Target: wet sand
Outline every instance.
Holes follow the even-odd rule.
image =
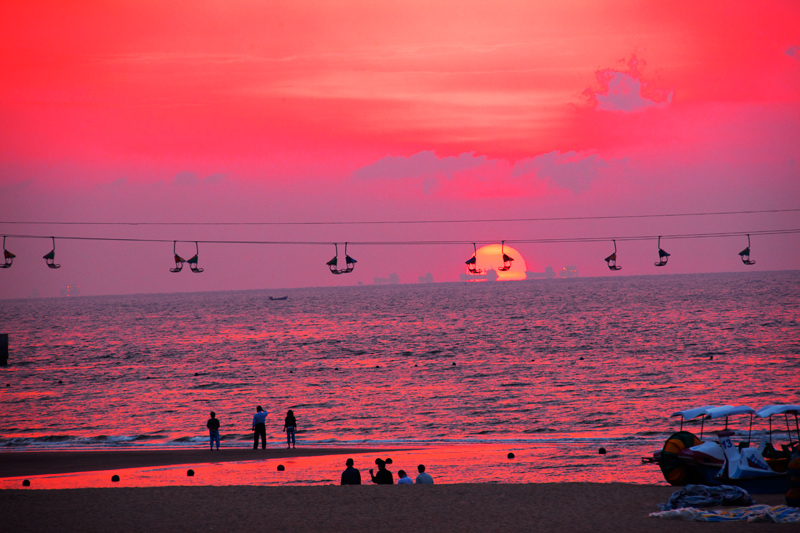
[[[0,477],[11,477],[121,469],[160,466],[278,459],[289,457],[303,457],[329,455],[347,455],[381,451],[381,453],[394,450],[361,448],[311,448],[289,449],[282,448],[261,450],[263,449],[239,448],[223,448],[213,451],[206,449],[131,450],[89,451],[28,451],[0,453]]]

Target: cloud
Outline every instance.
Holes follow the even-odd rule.
[[[224,182],[226,178],[226,175],[222,173],[213,173],[206,177],[201,179],[197,173],[190,171],[183,171],[175,175],[173,179],[173,183],[178,186],[183,186],[196,187],[202,185],[211,185]]]
[[[579,193],[588,189],[592,181],[596,180],[609,165],[607,161],[594,154],[589,155],[572,151],[564,153],[553,151],[518,163],[514,166],[513,175],[517,177],[533,173],[538,179],[547,178],[553,186]]]
[[[440,158],[432,151],[423,151],[407,157],[401,156],[388,156],[370,165],[360,168],[353,172],[352,177],[357,180],[422,180],[423,191],[427,194],[434,192],[442,180],[452,180],[455,174],[487,165],[487,156],[476,156],[471,152],[458,155]]]
[[[586,93],[595,104],[597,109],[603,111],[619,111],[628,113],[641,111],[653,107],[662,107],[671,103],[673,95],[672,91],[661,89],[654,89],[648,86],[648,83],[642,80],[642,76],[639,70],[639,65],[643,63],[634,56],[627,62],[627,70],[623,71],[611,69],[600,70],[596,72],[596,79],[600,85],[600,89],[587,89]]]

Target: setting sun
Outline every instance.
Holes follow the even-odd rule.
[[[476,260],[471,266],[474,272],[470,271],[469,264],[466,273],[466,278],[475,281],[495,280],[499,281],[518,280],[526,279],[527,264],[519,251],[507,245],[499,244],[491,244],[479,248],[474,256]],[[512,260],[504,261],[503,255]]]

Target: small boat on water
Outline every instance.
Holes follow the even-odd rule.
[[[288,298],[288,294],[287,296],[275,297],[271,296],[270,295],[269,300],[274,301],[280,301],[287,300]]]
[[[788,461],[800,455],[800,424],[798,420],[800,405],[781,404],[765,406],[757,411],[747,406],[706,406],[678,411],[670,416],[681,416],[680,430],[669,437],[661,450],[655,452],[652,457],[643,457],[642,462],[658,464],[666,480],[672,485],[680,486],[692,483],[708,485],[736,485],[752,493],[785,493],[789,487]],[[790,443],[782,445],[779,451],[772,444],[772,416],[783,415]],[[718,432],[718,438],[702,440],[706,420],[725,419],[725,427]],[[753,421],[755,417],[769,420],[769,431],[760,431],[761,439],[757,448],[750,448],[753,434]],[[749,415],[750,422],[748,431],[735,432],[729,429],[729,416]],[[684,430],[684,422],[700,419],[700,437],[689,431]],[[797,439],[793,438],[789,415],[794,415],[795,428]],[[732,436],[747,436],[737,445],[733,445]]]

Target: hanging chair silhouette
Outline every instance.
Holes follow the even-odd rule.
[[[669,256],[672,255],[660,248],[660,243],[661,235],[658,238],[658,247],[659,261],[653,264],[658,267],[664,266],[667,264]]]
[[[757,262],[750,259],[750,236],[751,235],[747,234],[748,246],[738,254],[741,258],[743,264],[748,265],[753,265]]]
[[[616,265],[616,258],[617,260],[616,253],[617,253],[616,244],[615,240],[612,240],[614,244],[614,252],[604,260],[608,263],[608,268],[613,271],[619,270],[623,267]]]
[[[175,268],[169,268],[170,272],[176,273],[181,271],[185,262],[186,262],[184,258],[177,254],[176,247],[176,241],[174,241],[173,250],[174,254]]]
[[[515,260],[509,256],[504,253],[504,241],[501,241],[501,251],[503,262],[503,266],[498,268],[499,271],[508,271],[511,267],[511,263]]]
[[[468,268],[468,272],[471,274],[482,274],[484,270],[476,268],[477,264],[477,252],[476,245],[477,244],[473,243],[474,250],[474,254],[465,262]]]
[[[198,267],[198,263],[199,247],[197,242],[195,242],[196,246],[196,254],[191,258],[187,261],[192,272],[197,273],[203,273],[204,269]]]
[[[346,265],[344,269],[338,269],[338,245],[334,242],[335,250],[335,256],[331,260],[326,263],[329,267],[331,273],[336,275],[349,273],[353,271],[355,264],[357,261],[348,255],[347,254],[347,242],[344,243],[345,249],[344,247],[345,259]]]
[[[53,249],[42,257],[45,259],[45,260],[48,267],[52,269],[56,269],[62,266],[59,264],[55,264],[54,260],[55,254],[55,242],[54,237],[51,237],[53,244]]]
[[[4,260],[4,264],[0,264],[0,268],[10,268],[13,262],[13,260],[16,256],[5,248],[5,242],[6,236],[3,236],[3,242]]]

